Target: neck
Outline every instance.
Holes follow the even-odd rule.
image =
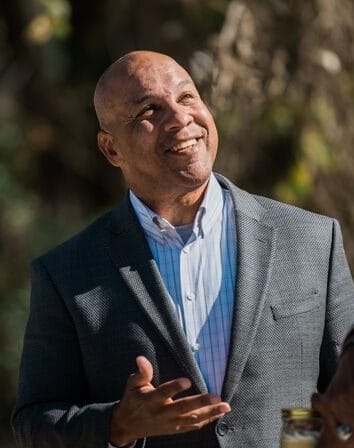
[[[197,212],[203,199],[208,182],[208,181],[197,189],[180,195],[173,194],[165,195],[157,199],[144,197],[144,196],[133,190],[137,197],[141,200],[152,210],[157,214],[170,222],[173,226],[178,226],[192,223],[194,220]]]

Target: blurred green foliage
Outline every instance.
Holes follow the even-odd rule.
[[[354,268],[354,152],[354,111],[352,106],[354,98],[354,6],[352,0],[284,0],[251,0],[246,2],[219,0],[150,0],[148,5],[141,0],[104,0],[100,2],[77,0],[14,0],[0,3],[0,367],[0,447],[13,447],[9,427],[9,415],[14,402],[19,358],[28,308],[30,260],[75,232],[122,196],[124,184],[120,173],[107,165],[96,149],[97,125],[92,106],[92,96],[97,78],[111,62],[127,51],[144,48],[169,53],[190,70],[215,115],[220,133],[220,149],[216,167],[242,187],[336,217],[342,224],[348,257]]]

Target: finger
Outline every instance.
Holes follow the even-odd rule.
[[[156,400],[160,401],[164,401],[169,398],[172,398],[179,393],[190,388],[191,386],[191,381],[187,378],[178,378],[165,383],[164,383],[156,388],[152,394]]]
[[[227,412],[231,409],[228,403],[222,403],[220,397],[214,394],[201,394],[182,398],[176,400],[169,405],[168,410],[169,413],[176,415],[186,414],[192,411],[201,409],[202,408],[211,409],[217,406],[221,406],[222,412]]]
[[[186,423],[181,424],[177,424],[175,430],[176,433],[180,433],[187,432],[200,429],[208,424],[209,424],[223,417],[225,413],[219,413],[221,414],[216,414],[205,419],[198,421],[191,421],[190,425],[185,422]]]
[[[195,410],[190,413],[178,416],[174,421],[177,425],[183,426],[194,425],[207,421],[212,421],[224,415],[231,410],[229,405],[226,403],[221,403],[221,404],[210,406],[205,407]]]
[[[148,359],[143,356],[138,356],[136,359],[136,363],[139,370],[133,374],[128,378],[127,387],[129,389],[135,389],[144,386],[148,385],[151,383],[153,376],[153,369],[152,365]]]

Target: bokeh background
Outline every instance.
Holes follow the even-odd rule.
[[[9,418],[15,395],[18,365],[28,307],[29,286],[28,271],[30,260],[81,228],[122,196],[124,184],[119,172],[108,165],[97,151],[96,140],[97,125],[92,106],[92,94],[98,77],[111,62],[126,52],[135,49],[150,49],[168,53],[191,71],[204,97],[214,112],[220,132],[220,147],[216,169],[246,189],[338,218],[342,226],[347,254],[353,271],[354,259],[354,2],[350,0],[148,0],[2,0],[0,4],[0,434],[0,447],[14,448],[9,427]]]

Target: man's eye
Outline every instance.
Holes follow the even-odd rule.
[[[146,106],[138,113],[137,118],[143,119],[151,117],[153,115],[155,111],[159,109],[159,106],[155,104],[150,104]]]
[[[194,100],[196,96],[189,92],[182,94],[180,98],[180,102],[184,103],[188,103]]]

